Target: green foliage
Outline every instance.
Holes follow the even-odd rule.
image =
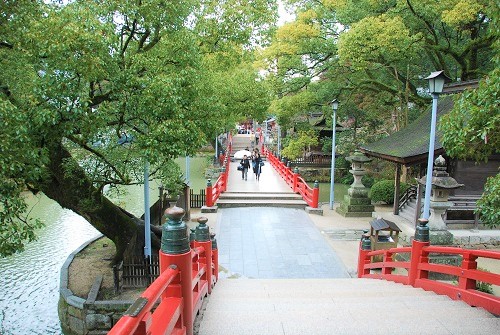
[[[492,154],[498,152],[500,145],[500,114],[498,110],[498,104],[500,100],[500,68],[496,67],[485,79],[480,82],[478,89],[465,92],[459,96],[452,111],[440,119],[439,129],[442,131],[442,141],[447,153],[451,156],[463,159],[467,158],[471,158],[477,161],[485,161]]]
[[[381,180],[375,183],[374,183],[371,189],[371,197],[372,201],[377,202],[383,202],[387,204],[394,204],[394,180]],[[405,183],[400,183],[400,193],[404,192],[408,189],[409,185]]]
[[[500,174],[497,174],[496,176],[488,178],[484,188],[484,192],[481,198],[477,202],[477,206],[480,217],[484,224],[490,225],[492,227],[497,227],[500,223]]]
[[[0,138],[0,221],[0,256],[22,249],[24,241],[32,240],[39,222],[28,220],[21,192],[25,190],[41,191],[64,206],[89,219],[103,203],[104,187],[144,183],[143,171],[146,160],[150,165],[150,178],[158,179],[172,191],[177,190],[181,182],[179,169],[174,162],[175,157],[193,154],[223,129],[232,127],[239,118],[265,115],[270,99],[267,83],[261,80],[257,69],[253,67],[255,50],[266,43],[276,17],[276,1],[254,0],[251,6],[238,0],[210,1],[185,0],[169,2],[158,0],[132,2],[81,0],[56,4],[52,1],[10,1],[0,4],[0,120],[3,129]],[[97,228],[104,233],[117,229],[109,237],[122,242],[131,235],[126,222],[107,222]],[[79,201],[68,200],[62,179],[78,181],[71,190]],[[125,132],[129,140],[124,143],[120,139]]]
[[[296,137],[290,139],[286,147],[285,146],[281,152],[283,156],[291,160],[301,157],[304,157],[305,154],[310,147],[318,145],[318,141],[317,136],[313,129],[308,131],[299,131]]]
[[[476,281],[476,288],[478,291],[490,294],[494,294],[492,284],[486,282]],[[491,272],[487,270],[479,267],[478,270],[489,272]]]
[[[494,62],[496,68],[489,73],[487,77],[481,80],[477,89],[463,93],[457,100],[452,111],[440,119],[439,128],[442,133],[442,141],[447,153],[451,156],[463,159],[473,159],[477,161],[487,161],[489,156],[499,152],[500,144],[500,113],[498,112],[500,85],[500,45],[497,40],[496,49],[497,53]],[[498,226],[500,219],[500,173],[495,176],[488,178],[484,188],[484,193],[477,203],[479,213],[483,223],[492,227]]]

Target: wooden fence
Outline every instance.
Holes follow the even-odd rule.
[[[205,205],[206,197],[206,190],[204,189],[200,190],[200,194],[195,194],[193,190],[191,188],[190,190],[190,208],[200,208]]]
[[[114,275],[114,283],[115,291],[119,293],[122,289],[133,288],[144,288],[149,286],[159,275],[159,255],[152,255],[150,264],[147,263],[143,255],[135,255],[133,256],[126,256],[121,264],[118,266],[113,267]]]

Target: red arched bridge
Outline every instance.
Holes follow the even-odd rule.
[[[500,286],[500,274],[478,269],[478,258],[499,263],[500,251],[474,250],[453,247],[430,246],[427,221],[421,220],[416,230],[411,246],[372,251],[370,236],[363,235],[359,243],[357,273],[357,278],[325,278],[307,279],[308,264],[301,268],[300,279],[219,279],[219,249],[214,235],[209,230],[206,218],[199,218],[197,228],[189,236],[183,219],[184,211],[174,206],[166,211],[167,221],[164,225],[160,255],[160,275],[142,294],[110,331],[110,335],[185,334],[215,335],[234,334],[403,334],[494,334],[500,327],[500,297],[478,290],[478,282]],[[300,193],[310,207],[318,206],[317,188],[311,187],[269,152],[261,148],[267,157],[267,162],[274,167],[292,191]],[[230,147],[222,161],[224,168],[220,178],[208,188],[207,207],[212,207],[223,193],[229,189]],[[454,255],[461,259],[458,265],[435,264],[429,261],[431,255]],[[298,269],[286,262],[288,254],[281,251],[271,256],[283,259],[284,271],[294,273]],[[437,280],[431,275],[441,274],[456,277],[456,282]],[[252,236],[242,236],[239,232],[237,243],[251,243]],[[195,330],[196,315],[204,316],[198,326]],[[205,310],[201,313],[203,302],[206,297],[210,297]],[[280,234],[274,243],[280,243],[279,239],[290,238]]]

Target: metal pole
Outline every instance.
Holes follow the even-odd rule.
[[[151,244],[150,221],[150,211],[149,188],[149,162],[146,162],[144,169],[144,206],[145,210],[144,217],[145,226],[144,230],[145,236],[145,242],[144,253],[144,257],[150,259],[151,255]]]
[[[264,137],[263,141],[265,145],[266,143],[267,133],[268,123],[267,119],[263,122],[265,122],[265,128]]]
[[[277,129],[277,140],[278,138],[277,145],[277,153],[279,158],[281,159],[280,153],[281,141],[280,127],[278,124]]]
[[[423,218],[428,220],[430,216],[430,199],[432,184],[432,177],[434,156],[435,138],[437,112],[438,94],[436,93],[432,93],[433,102],[432,107],[431,124],[429,144],[428,160],[427,165],[427,172],[426,176],[425,193],[424,203]]]
[[[335,160],[335,156],[336,128],[336,115],[337,109],[333,107],[332,132],[332,148],[331,169],[331,174],[330,193],[330,197],[329,206],[330,210],[333,210],[334,204],[334,178]]]
[[[189,187],[190,185],[190,158],[191,157],[187,156],[185,158],[185,163],[186,171],[185,173],[186,183]]]
[[[218,137],[216,134],[215,141],[215,162],[219,161],[218,160]]]

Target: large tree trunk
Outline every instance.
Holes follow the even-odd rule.
[[[142,221],[113,203],[105,197],[101,193],[91,182],[85,174],[85,172],[71,156],[67,149],[58,141],[48,146],[50,161],[48,165],[48,174],[39,187],[47,196],[57,202],[64,208],[70,209],[85,218],[96,229],[114,242],[116,247],[116,253],[112,263],[115,264],[123,259],[124,251],[131,252],[142,249],[143,245],[135,241],[143,241],[144,231],[144,226]],[[154,238],[157,247],[158,241]]]

